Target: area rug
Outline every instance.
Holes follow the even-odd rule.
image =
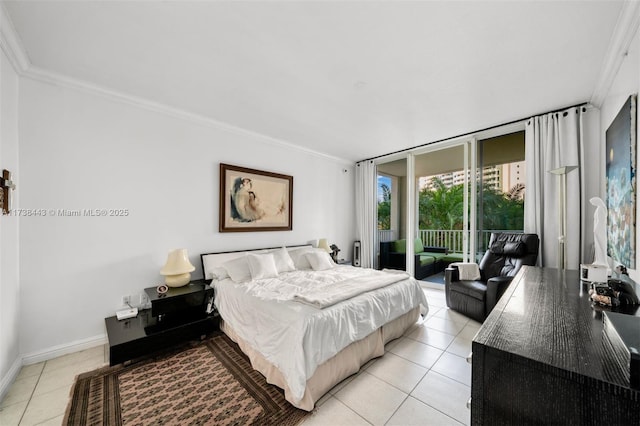
[[[295,425],[301,422],[308,413],[294,407],[285,400],[283,393],[279,388],[268,384],[261,374],[252,369],[249,361],[234,342],[225,335],[219,334],[202,342],[172,354],[126,366],[107,367],[79,375],[72,389],[72,399],[68,405],[63,424],[70,425],[282,425]]]

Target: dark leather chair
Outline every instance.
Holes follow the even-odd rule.
[[[496,304],[522,265],[536,265],[539,248],[539,237],[535,234],[509,233],[492,233],[488,249],[479,264],[481,280],[460,280],[458,268],[452,265],[445,269],[445,286],[446,302],[448,307],[480,322],[484,321]]]

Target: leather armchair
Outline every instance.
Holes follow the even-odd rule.
[[[446,302],[448,307],[480,322],[484,321],[496,304],[522,265],[536,265],[539,248],[539,237],[535,234],[509,233],[492,233],[488,249],[479,264],[481,280],[459,280],[458,267],[451,265],[445,269],[445,288]]]

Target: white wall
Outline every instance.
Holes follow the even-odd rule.
[[[305,243],[324,236],[343,249],[341,253],[349,257],[355,234],[354,172],[352,164],[294,148],[258,136],[227,130],[201,122],[180,119],[88,93],[26,79],[20,81],[20,208],[25,209],[129,209],[128,217],[54,217],[49,213],[44,217],[22,217],[20,227],[20,272],[22,296],[21,351],[28,359],[51,348],[91,339],[104,333],[104,317],[113,315],[123,295],[138,295],[144,288],[158,285],[163,280],[159,273],[169,249],[188,248],[191,261],[197,268],[192,277],[202,278],[199,253]],[[293,232],[218,233],[218,175],[221,162],[294,176]]]
[[[18,268],[18,225],[19,217],[0,216],[0,393],[4,387],[4,378],[10,381],[20,365],[20,361],[18,325],[20,300],[20,290]],[[20,179],[18,172],[18,85],[19,79],[4,53],[0,48],[0,170],[6,169],[12,172],[12,178],[17,181],[19,186]],[[17,201],[18,193],[14,192],[14,201]]]
[[[606,155],[605,151],[606,137],[606,131],[630,95],[638,93],[640,85],[640,33],[636,33],[632,43],[611,87],[610,88],[600,110],[601,124],[601,143],[600,147],[601,151],[601,198],[605,201],[606,183],[605,175],[606,173]],[[636,269],[629,271],[631,278],[640,283],[640,243],[639,232],[640,228],[636,224]],[[636,160],[636,167],[640,166],[640,158]],[[640,206],[640,197],[636,200],[638,208]],[[637,210],[636,215],[639,218],[638,213],[640,210]]]

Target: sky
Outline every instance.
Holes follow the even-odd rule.
[[[382,201],[383,197],[382,184],[384,184],[391,188],[391,180],[389,177],[385,176],[378,175],[378,181],[377,186],[378,188],[377,193],[378,197],[378,201]]]

